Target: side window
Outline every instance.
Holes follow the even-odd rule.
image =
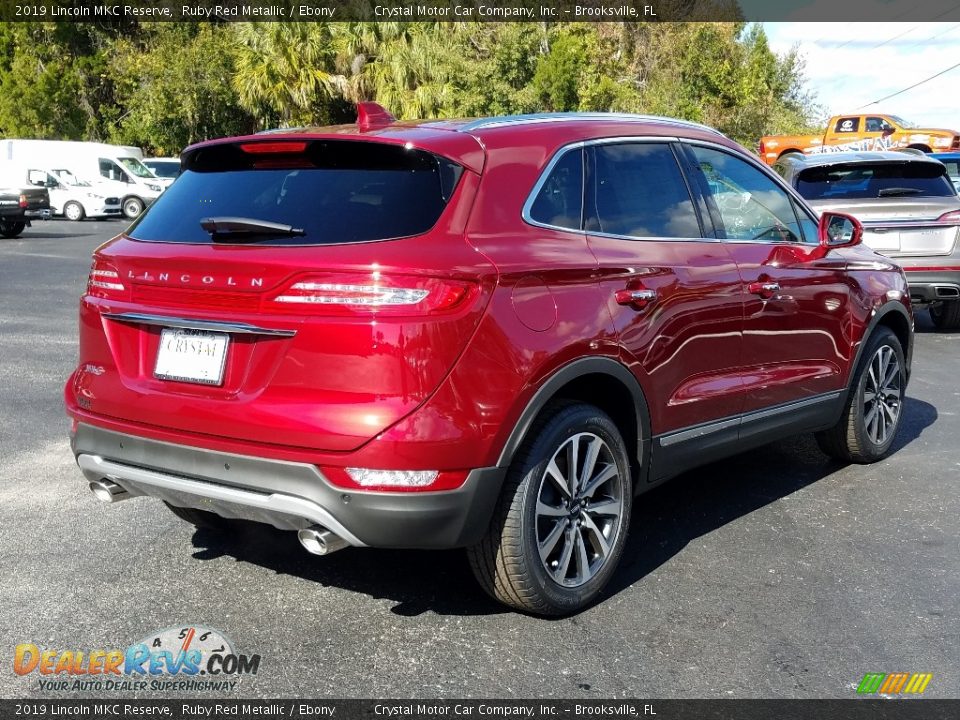
[[[803,234],[803,241],[809,244],[819,244],[819,223],[808,214],[804,209],[800,207],[794,202],[794,209],[796,216],[800,219],[800,223]]]
[[[759,170],[743,160],[725,152],[694,145],[689,147],[696,159],[715,212],[722,224],[726,239],[765,242],[804,242],[805,234],[801,229],[792,199],[787,192]]]
[[[857,132],[859,129],[860,117],[846,117],[844,118],[839,118],[835,127],[835,132],[840,133],[850,133]]]
[[[699,221],[688,189],[673,151],[668,144],[643,142],[594,145],[589,149],[590,165],[587,206],[585,214],[587,230],[609,234],[636,237],[698,238],[702,235]]]
[[[556,163],[540,189],[530,209],[530,219],[536,222],[552,226],[579,230],[581,226],[583,195],[583,149],[567,151]]]
[[[123,182],[128,182],[126,175],[122,169],[114,162],[108,159],[100,159],[99,161],[100,175],[111,180]]]
[[[893,130],[893,128],[887,121],[880,117],[867,117],[865,121],[865,128],[867,132],[884,132],[888,130]]]

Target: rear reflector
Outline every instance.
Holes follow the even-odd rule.
[[[382,470],[376,469],[320,467],[324,475],[332,484],[342,488],[375,491],[412,492],[451,490],[462,486],[467,476],[467,471],[405,470]]]
[[[459,307],[475,290],[476,286],[465,281],[411,276],[389,276],[377,271],[364,274],[354,273],[311,275],[293,282],[267,301],[283,306],[286,311],[296,310],[313,314],[356,315],[356,314],[429,315],[451,311]]]

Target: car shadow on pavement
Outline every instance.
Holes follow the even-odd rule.
[[[767,445],[688,472],[636,499],[630,533],[621,566],[603,595],[610,596],[632,585],[668,561],[692,541],[726,524],[796,492],[845,467],[821,452],[813,435],[806,434]],[[904,417],[892,451],[897,452],[918,438],[938,417],[936,407],[924,401],[908,397],[904,405]]]
[[[822,454],[811,434],[773,444],[691,471],[640,497],[635,504],[630,536],[620,568],[597,603],[629,587],[671,559],[691,541],[824,478],[843,466]],[[403,617],[427,613],[473,616],[508,612],[505,608],[487,597],[473,578],[463,551],[398,551],[349,548],[326,557],[311,556],[299,544],[294,534],[257,523],[236,521],[236,532],[228,534],[198,528],[193,537],[194,557],[201,560],[229,557],[322,585],[336,587],[395,602],[390,611]],[[914,440],[938,418],[933,405],[908,397],[903,424],[895,445],[895,452]]]

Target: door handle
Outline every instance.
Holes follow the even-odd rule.
[[[657,291],[650,289],[622,289],[615,292],[615,300],[620,305],[629,306],[636,310],[643,310],[657,299]]]
[[[763,299],[768,299],[772,298],[779,293],[780,289],[779,283],[771,281],[763,281],[761,282],[754,282],[749,284],[748,289],[750,293],[760,296]]]

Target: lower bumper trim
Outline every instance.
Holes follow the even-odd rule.
[[[197,498],[208,500],[208,510],[229,517],[238,517],[266,522],[282,529],[299,529],[301,518],[322,526],[333,532],[354,546],[366,546],[326,510],[316,503],[306,499],[278,493],[267,494],[190,479],[110,461],[96,455],[80,454],[76,460],[83,471],[111,480],[125,488],[131,496],[148,495],[166,500],[172,504],[198,507]],[[184,496],[191,496],[191,501],[184,503]],[[204,509],[201,502],[198,509]]]

